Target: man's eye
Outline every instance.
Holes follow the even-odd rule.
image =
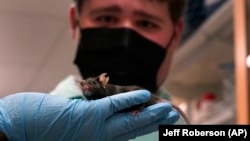
[[[117,18],[113,16],[99,16],[101,17],[97,17],[96,20],[98,22],[104,24],[111,24],[117,22]]]
[[[157,28],[158,27],[155,23],[145,20],[141,20],[137,22],[137,25],[142,28],[149,29]]]

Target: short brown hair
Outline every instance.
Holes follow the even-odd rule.
[[[187,0],[158,0],[156,1],[162,2],[166,2],[168,3],[169,11],[171,18],[174,24],[176,24],[181,17],[182,17],[184,11],[185,5],[185,1]],[[83,4],[85,0],[74,0],[75,3],[78,11],[80,13],[82,10],[82,4]]]

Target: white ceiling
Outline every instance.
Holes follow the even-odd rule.
[[[78,72],[73,64],[74,54],[76,49],[71,38],[67,16],[67,11],[72,0],[47,0],[43,1],[39,0],[0,0],[0,97],[17,92],[28,91],[35,91],[48,92],[53,89],[58,82],[66,77],[67,75]]]

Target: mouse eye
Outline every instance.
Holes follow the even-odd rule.
[[[96,85],[96,82],[94,81],[91,83],[94,85]]]

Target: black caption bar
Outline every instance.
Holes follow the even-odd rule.
[[[186,139],[217,139],[217,138],[222,140],[223,141],[250,141],[250,125],[160,125],[159,128],[159,141],[165,141],[171,139],[183,137]]]

